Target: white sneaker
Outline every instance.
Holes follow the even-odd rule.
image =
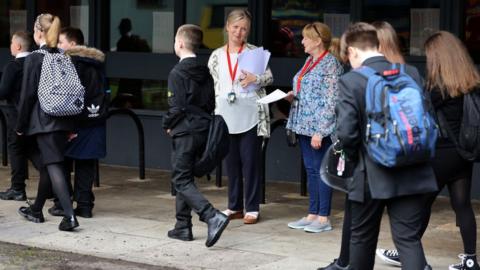
[[[397,266],[401,266],[401,263],[399,257],[398,251],[395,249],[390,249],[392,250],[386,249],[376,249],[376,255],[386,263],[392,265]]]

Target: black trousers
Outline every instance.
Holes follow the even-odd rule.
[[[262,137],[257,136],[257,126],[244,133],[230,135],[230,146],[229,152],[225,160],[228,178],[228,209],[236,211],[240,211],[244,210],[244,201],[246,212],[254,212],[259,211],[259,206],[261,198],[260,190],[261,172],[261,155]]]
[[[10,160],[11,170],[11,187],[15,190],[25,190],[26,185],[25,181],[28,177],[28,152],[26,140],[25,136],[18,136],[16,133],[15,127],[17,119],[17,113],[15,108],[4,108],[2,111],[6,117],[7,123],[7,140],[8,152]]]
[[[197,158],[203,151],[206,143],[207,133],[196,133],[172,138],[172,182],[176,192],[176,221],[175,229],[184,228],[192,226],[192,218],[191,211],[193,210],[199,217],[201,221],[206,221],[215,215],[216,210],[201,193],[194,182],[193,167]]]
[[[424,216],[425,201],[423,194],[398,197],[390,199],[382,200],[372,199],[367,191],[364,203],[351,201],[351,215],[352,219],[351,228],[350,257],[350,269],[359,270],[370,270],[374,268],[375,252],[378,239],[379,230],[384,208],[387,208],[390,221],[392,236],[395,245],[400,255],[400,260],[402,264],[402,269],[411,270],[423,270],[427,264],[421,242],[420,232]]]
[[[89,209],[89,210],[93,209],[95,197],[92,189],[96,171],[95,165],[96,159],[72,159],[65,156],[65,172],[67,184],[72,195],[73,192],[73,200],[77,202],[77,208]],[[72,188],[70,172],[72,171],[72,167],[74,171],[74,185]],[[57,200],[54,201],[57,203]]]

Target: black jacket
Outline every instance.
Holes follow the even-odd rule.
[[[433,89],[430,93],[432,103],[438,117],[438,112],[442,112],[445,119],[447,123],[448,127],[443,126],[443,122],[439,120],[439,125],[441,126],[440,130],[444,130],[449,129],[454,134],[455,138],[459,137],[461,123],[463,115],[463,95],[458,97],[453,98],[447,95],[448,96],[443,97],[439,89]],[[447,134],[443,134],[448,132],[441,132],[444,137],[439,138],[437,142],[437,147],[442,148],[455,148],[453,141],[449,139]]]
[[[364,198],[364,194],[369,190],[373,199],[388,199],[400,196],[432,192],[437,190],[437,186],[433,170],[430,164],[426,163],[412,166],[397,168],[389,168],[378,165],[372,161],[368,155],[364,144],[366,131],[365,92],[367,82],[366,78],[359,74],[351,71],[342,76],[339,81],[340,98],[336,108],[337,118],[337,135],[341,142],[348,157],[355,160],[358,156],[358,163],[354,173],[354,179],[349,185],[349,191],[348,195],[350,200],[362,202]],[[391,64],[382,56],[368,58],[363,64],[376,70],[382,72],[391,68]],[[407,65],[406,71],[419,85],[423,85],[420,77],[416,68]]]
[[[25,76],[23,76],[21,92],[18,108],[18,118],[16,128],[18,132],[24,133],[24,135],[32,135],[42,133],[48,133],[58,131],[68,131],[73,130],[73,122],[67,117],[53,117],[48,115],[41,109],[37,95],[42,63],[44,55],[40,53],[33,53],[26,57],[24,67],[24,72]],[[52,53],[59,53],[58,49],[44,46],[40,49],[44,49]]]
[[[17,58],[11,61],[5,66],[3,70],[2,75],[0,82],[0,99],[5,99],[8,105],[17,106],[19,99],[21,90],[21,86],[23,75],[23,69],[26,56],[25,57]]]
[[[99,91],[98,89],[104,90],[106,88],[104,74],[104,65],[105,57],[104,53],[97,49],[83,46],[76,46],[65,51],[66,55],[70,56],[74,65],[82,85],[85,87],[86,93]],[[105,119],[91,120],[93,119],[84,120],[76,118],[76,123],[78,128],[90,127],[104,124]],[[89,104],[85,104],[87,107]]]
[[[179,136],[207,130],[209,126],[209,116],[213,111],[215,107],[215,102],[213,80],[207,67],[199,63],[197,57],[191,57],[181,60],[171,71],[168,78],[168,101],[170,108],[164,117],[163,128],[171,130],[170,136]]]

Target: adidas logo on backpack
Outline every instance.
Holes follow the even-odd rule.
[[[41,71],[38,89],[38,97],[41,109],[47,114],[53,116],[71,116],[80,114],[84,107],[84,101],[85,89],[81,83],[75,68],[70,58],[62,53],[50,53],[45,50],[35,50],[35,53],[40,53],[44,55]]]
[[[438,129],[429,109],[427,101],[424,96],[424,91],[405,71],[405,65],[394,64],[391,69],[380,74],[372,68],[364,66],[354,71],[368,78],[365,96],[367,119],[365,142],[368,155],[377,163],[387,167],[398,167],[427,161],[434,156]]]

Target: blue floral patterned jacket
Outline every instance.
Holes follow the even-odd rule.
[[[301,88],[297,94],[297,80],[301,70],[296,74],[293,80],[293,91],[297,101],[292,103],[287,128],[301,135],[312,136],[316,133],[323,138],[331,135],[334,131],[336,122],[335,111],[335,107],[338,97],[338,81],[343,72],[343,68],[340,63],[332,54],[328,53],[312,70],[305,74],[301,82]]]

